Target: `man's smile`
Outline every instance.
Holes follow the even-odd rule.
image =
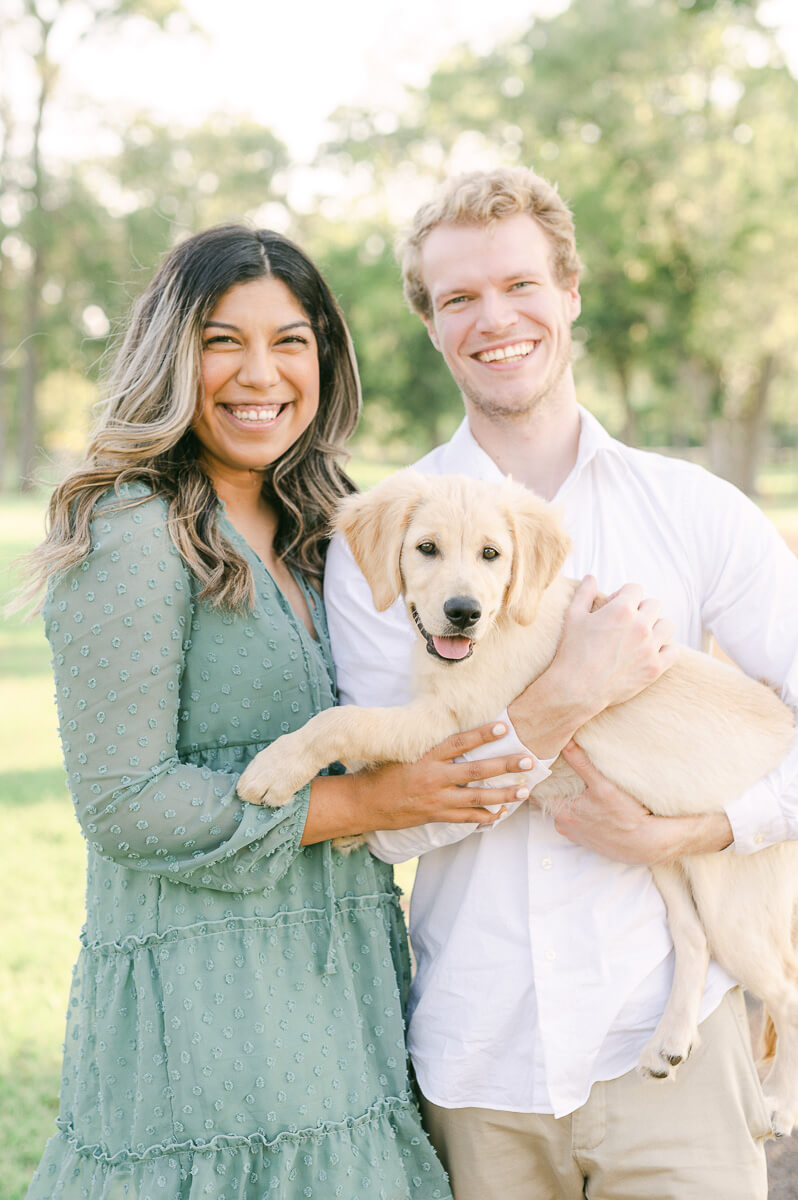
[[[535,351],[540,343],[540,340],[527,340],[513,343],[505,346],[492,348],[477,352],[471,356],[481,363],[508,362],[519,362],[528,357]]]

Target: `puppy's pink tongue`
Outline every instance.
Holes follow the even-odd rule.
[[[471,639],[464,637],[443,637],[433,635],[432,640],[438,654],[442,657],[451,660],[458,660],[462,659],[468,655],[471,645]]]

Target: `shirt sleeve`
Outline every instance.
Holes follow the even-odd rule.
[[[376,611],[368,585],[357,565],[345,540],[339,536],[330,543],[325,570],[325,601],[333,658],[335,663],[340,703],[364,706],[388,706],[408,703],[413,698],[412,675],[412,655],[416,635],[400,599],[383,614]],[[374,855],[387,862],[397,863],[463,839],[474,832],[487,833],[497,824],[435,822],[400,830],[376,831],[365,836]],[[531,752],[521,743],[505,711],[497,717],[507,728],[507,735],[462,756],[473,759]],[[551,760],[540,761],[533,758],[534,768],[528,773],[530,789],[549,775]],[[506,817],[519,806],[510,805]]]
[[[92,551],[85,561],[52,584],[45,607],[46,632],[52,648],[61,738],[69,785],[86,839],[99,854],[124,866],[219,890],[243,892],[268,889],[284,874],[299,849],[309,801],[309,785],[281,810],[248,805],[235,797],[238,776],[182,762],[177,751],[180,686],[191,622],[191,578],[167,532],[165,503],[152,497],[141,504],[111,513],[99,511],[92,524]]]
[[[698,510],[709,518],[700,524],[698,551],[703,570],[702,620],[724,651],[749,675],[775,687],[786,704],[798,711],[798,560],[756,505],[734,487],[710,476],[714,495],[701,498]],[[771,773],[756,783],[725,807],[734,833],[734,852],[748,854],[785,840],[798,839],[798,734],[789,753]]]

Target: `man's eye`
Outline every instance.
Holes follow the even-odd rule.
[[[482,557],[487,560],[493,560],[499,557],[499,552],[494,547],[486,546],[482,552]]]
[[[434,556],[437,552],[437,548],[434,542],[428,541],[424,541],[417,546],[419,552],[427,556]]]

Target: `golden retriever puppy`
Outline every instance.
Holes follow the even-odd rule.
[[[278,807],[333,760],[353,764],[415,760],[452,733],[488,722],[551,663],[576,584],[559,574],[571,544],[550,508],[511,480],[499,485],[458,477],[428,477],[408,470],[343,503],[336,520],[370,586],[377,610],[385,611],[401,594],[418,632],[415,700],[405,707],[368,709],[351,706],[327,710],[257,755],[239,779],[241,798]],[[652,868],[667,909],[675,950],[675,982],[663,1017],[641,1057],[641,1070],[663,1078],[688,1054],[695,1038],[709,952],[744,986],[764,1001],[778,1036],[778,1050],[764,1085],[775,1134],[789,1133],[798,1115],[798,966],[794,921],[798,906],[798,843],[785,843],[750,856],[715,854],[686,857],[677,865]],[[716,811],[776,766],[792,745],[795,717],[770,689],[706,654],[682,648],[673,667],[632,700],[607,709],[581,727],[574,737],[602,774],[658,815],[677,816]],[[583,782],[560,757],[532,797],[549,813],[583,791]]]

